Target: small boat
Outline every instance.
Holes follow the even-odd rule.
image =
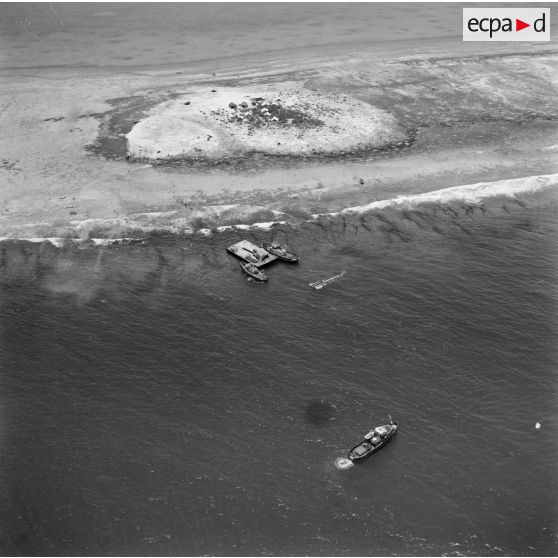
[[[256,280],[264,282],[268,280],[268,278],[266,274],[256,266],[254,264],[247,262],[241,262],[240,265],[241,269],[248,275]]]
[[[394,437],[397,432],[398,427],[397,423],[392,420],[389,424],[378,426],[374,428],[364,436],[364,440],[350,450],[348,457],[353,461],[359,461],[368,457],[386,445]]]
[[[298,256],[285,250],[281,245],[277,243],[272,243],[270,244],[266,243],[261,244],[265,250],[271,254],[274,255],[280,259],[293,263],[298,262],[299,258]]]
[[[255,264],[260,263],[261,260],[257,254],[251,253],[246,253],[244,256],[244,258],[247,262]]]
[[[310,287],[315,289],[317,290],[321,289],[325,286],[337,279],[345,275],[346,271],[343,271],[342,273],[329,278],[310,283],[309,284]]]

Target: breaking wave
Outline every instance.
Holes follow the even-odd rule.
[[[58,248],[67,244],[85,242],[101,245],[130,241],[158,235],[168,235],[187,236],[196,234],[206,236],[228,232],[267,231],[279,226],[289,226],[295,228],[305,223],[319,222],[323,219],[341,217],[392,208],[404,210],[425,204],[450,205],[457,203],[463,203],[474,207],[491,198],[515,199],[520,203],[519,196],[554,190],[558,188],[558,173],[463,185],[415,194],[380,200],[357,206],[348,207],[336,212],[311,214],[310,219],[293,216],[288,213],[260,205],[233,204],[209,205],[192,211],[176,210],[161,212],[148,212],[133,214],[126,217],[106,219],[91,219],[71,221],[73,234],[61,236],[55,233],[48,236],[25,236],[26,225],[21,225],[22,234],[0,237],[0,241],[24,240],[36,243],[48,242]],[[32,230],[30,224],[26,230]]]
[[[313,214],[314,219],[324,215],[336,216],[341,214],[356,213],[364,213],[371,210],[382,209],[395,206],[408,206],[426,203],[449,203],[457,201],[476,204],[486,199],[500,196],[513,198],[521,194],[529,194],[548,189],[558,187],[558,173],[546,175],[539,175],[489,182],[484,182],[447,188],[418,194],[401,196],[396,198],[375,201],[368,204],[346,208],[339,212],[324,214]]]
[[[85,239],[79,238],[55,237],[32,237],[28,238],[22,237],[0,237],[0,242],[28,242],[36,244],[41,244],[46,243],[51,245],[56,248],[62,248],[71,245],[73,246],[80,245],[107,246],[112,245],[126,244],[134,241],[141,240],[136,238],[89,238]]]

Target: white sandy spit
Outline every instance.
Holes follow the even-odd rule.
[[[264,152],[270,154],[295,156],[299,155],[326,154],[377,147],[390,143],[405,141],[405,133],[389,113],[345,95],[326,95],[304,89],[293,83],[285,82],[279,87],[257,85],[252,89],[233,87],[203,88],[153,107],[148,116],[135,125],[127,135],[129,153],[140,159],[151,160],[182,157],[213,160],[225,157],[236,157],[251,152]]]

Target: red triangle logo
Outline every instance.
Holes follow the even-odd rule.
[[[520,31],[530,26],[531,25],[521,20],[516,18],[516,31]]]

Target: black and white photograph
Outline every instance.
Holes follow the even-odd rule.
[[[0,2],[0,556],[413,556],[558,556],[558,4],[545,2],[402,2]]]

